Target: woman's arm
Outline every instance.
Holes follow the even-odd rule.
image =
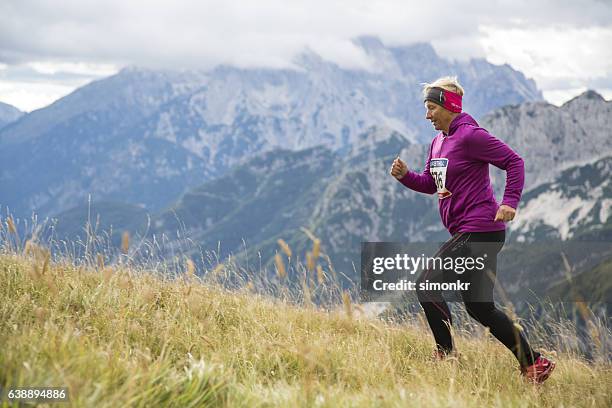
[[[399,180],[403,185],[415,191],[427,194],[434,194],[437,190],[436,185],[433,178],[430,173],[430,169],[431,151],[432,147],[430,144],[428,155],[423,172],[420,174],[415,173],[408,170],[406,174],[401,178]]]
[[[501,205],[506,205],[514,209],[516,209],[520,200],[524,184],[524,164],[523,159],[501,140],[493,136],[484,129],[478,127],[475,131],[466,136],[466,140],[469,154],[473,159],[483,161],[492,164],[501,169],[506,171],[506,182],[504,194]]]

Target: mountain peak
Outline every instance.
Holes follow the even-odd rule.
[[[588,90],[564,103],[562,106],[570,106],[578,102],[585,101],[607,102],[602,95],[593,90]]]
[[[602,95],[593,90],[588,90],[577,97],[579,98],[591,99],[598,100],[605,101],[605,100]]]
[[[7,103],[1,102],[0,100],[0,109],[6,110],[15,111],[19,113],[24,113],[21,111],[16,107]]]
[[[397,154],[401,148],[411,145],[411,141],[407,137],[391,127],[384,125],[376,125],[368,127],[364,132],[360,133],[348,151],[348,156],[351,157],[351,162],[358,163],[362,163],[368,159],[381,158]]]
[[[305,47],[302,51],[293,58],[292,63],[296,64],[296,66],[308,69],[315,69],[322,66],[326,63],[322,57],[310,47]]]
[[[424,58],[430,60],[435,60],[439,58],[435,50],[431,44],[422,42],[417,42],[409,45],[399,46],[390,48],[393,53],[398,57],[410,57],[415,59]]]
[[[16,120],[21,117],[24,113],[17,108],[11,105],[6,103],[0,102],[0,128]]]
[[[397,46],[386,46],[379,37],[373,36],[365,35],[357,37],[353,41],[353,43],[369,53],[385,50],[391,52],[391,54],[401,62],[403,58],[414,59],[420,59],[422,58],[432,60],[440,58],[433,47],[430,43],[420,42]]]
[[[367,51],[375,50],[384,49],[386,48],[382,41],[381,41],[379,37],[374,36],[364,35],[365,36],[360,36],[353,40],[354,43],[362,48]]]
[[[403,135],[393,128],[386,125],[374,125],[369,127],[357,137],[358,142],[373,143],[378,143],[382,141],[385,141],[392,137],[398,137],[406,139],[407,142],[409,142]]]

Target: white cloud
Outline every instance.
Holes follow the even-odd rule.
[[[486,26],[481,28],[483,35],[481,39],[488,60],[494,63],[510,63],[515,68],[531,74],[542,88],[558,87],[560,82],[567,83],[568,88],[576,85],[567,81],[585,81],[608,76],[612,71],[612,27],[567,28],[563,27],[555,27],[520,29],[508,29]]]
[[[119,67],[108,64],[38,61],[34,61],[26,64],[0,66],[0,101],[10,104],[26,112],[41,108],[68,94],[92,80],[112,75],[118,72]]]
[[[53,62],[42,61],[38,62],[31,62],[26,65],[42,74],[53,75],[60,73],[76,74],[90,76],[108,76],[117,72],[118,70],[117,66],[110,64],[96,64],[80,62],[77,63],[73,62]]]
[[[443,1],[369,0],[296,0],[288,2],[281,0],[262,0],[255,2],[223,0],[129,1],[117,0],[95,1],[60,1],[54,2],[7,0],[0,5],[0,59],[10,62],[28,62],[48,58],[61,58],[71,61],[94,61],[120,65],[127,64],[174,67],[178,64],[184,67],[204,67],[219,63],[230,62],[244,66],[273,64],[277,66],[279,60],[288,62],[294,54],[306,46],[315,49],[331,41],[344,50],[338,60],[353,60],[359,57],[350,51],[349,39],[366,34],[378,35],[387,43],[408,43],[418,41],[432,41],[460,56],[482,53],[477,39],[479,25],[528,28],[554,24],[576,26],[608,24],[611,7],[597,1],[579,2],[545,0],[537,2],[524,0],[478,1],[460,5]]]
[[[609,101],[612,100],[612,88],[600,88],[602,89],[598,89],[598,91],[604,98],[605,99]]]
[[[64,1],[4,0],[0,5],[0,63],[10,66],[25,64],[42,73],[68,72],[95,77],[116,67],[135,65],[157,68],[208,68],[223,63],[246,67],[260,66],[287,67],[297,53],[307,48],[342,66],[368,68],[372,63],[350,40],[362,35],[376,35],[387,45],[399,45],[422,41],[431,42],[443,57],[458,59],[485,57],[494,62],[509,63],[534,78],[547,91],[588,86],[585,72],[592,76],[611,76],[610,65],[602,62],[602,55],[610,61],[608,47],[612,25],[612,5],[608,2],[592,0],[578,2],[566,0],[482,0],[464,3],[435,0],[429,2],[400,0],[262,0],[255,2],[232,0],[177,0],[173,2],[157,0],[107,0],[103,1],[69,0]],[[557,53],[568,58],[558,58]]]
[[[480,40],[489,61],[498,64],[507,63],[535,79],[546,100],[558,106],[588,89],[593,87],[603,95],[607,89],[597,85],[612,81],[612,48],[608,45],[612,43],[612,27],[590,27],[578,28],[554,26],[535,28],[507,28],[481,26],[482,36]]]
[[[66,84],[50,82],[46,83],[31,82],[9,81],[0,80],[0,101],[11,104],[23,111],[29,112],[46,106],[58,99],[68,94],[78,87],[83,85],[89,81],[84,80],[80,85],[72,83],[67,85]]]

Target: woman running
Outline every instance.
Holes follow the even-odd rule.
[[[524,164],[522,158],[504,143],[479,126],[469,114],[461,112],[464,90],[455,77],[443,77],[430,84],[425,84],[423,94],[427,118],[439,133],[432,141],[423,173],[419,174],[408,170],[407,166],[399,157],[394,160],[390,173],[405,186],[415,191],[428,194],[438,193],[441,220],[452,236],[439,250],[435,257],[453,258],[469,256],[484,259],[485,267],[481,270],[473,269],[462,274],[460,280],[471,283],[468,289],[460,292],[467,311],[471,317],[490,329],[491,333],[515,355],[526,378],[536,383],[541,383],[547,379],[555,367],[555,363],[545,358],[531,348],[522,331],[516,327],[508,316],[495,306],[493,299],[496,269],[496,258],[505,241],[505,223],[514,219],[524,184]],[[452,322],[450,310],[441,292],[433,290],[417,290],[418,297],[434,336],[437,348],[436,357],[442,359],[454,350],[450,329]],[[506,186],[501,206],[496,203],[489,176],[489,163],[506,171]],[[417,282],[417,289],[420,283],[442,282],[448,279],[448,272],[429,269],[423,271]]]

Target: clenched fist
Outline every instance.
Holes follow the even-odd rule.
[[[511,207],[507,205],[501,205],[498,209],[494,221],[501,221],[505,222],[512,221],[514,218],[516,214],[516,210]]]
[[[404,177],[407,173],[408,172],[408,168],[406,164],[398,156],[393,162],[393,163],[390,170],[390,174],[398,180],[399,180]]]

